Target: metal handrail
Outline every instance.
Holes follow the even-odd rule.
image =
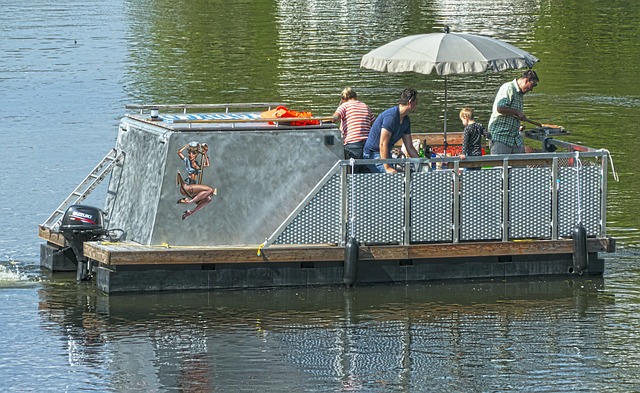
[[[558,201],[558,175],[561,167],[558,160],[572,158],[599,158],[601,201],[598,211],[601,220],[598,237],[606,237],[606,209],[607,175],[606,166],[609,152],[605,150],[594,150],[585,152],[573,153],[536,153],[495,156],[469,157],[469,161],[484,162],[500,162],[492,170],[499,170],[503,173],[501,187],[504,193],[503,202],[502,241],[509,241],[509,216],[510,168],[521,166],[538,166],[541,157],[550,161],[547,165],[551,170],[551,223],[550,240],[557,240],[559,236],[559,228],[562,220],[558,215],[557,205]],[[341,229],[340,237],[344,243],[350,207],[346,206],[348,189],[346,178],[349,167],[382,163],[397,165],[404,169],[405,173],[396,175],[404,177],[405,206],[402,219],[404,223],[404,234],[401,242],[406,245],[411,243],[411,233],[412,229],[409,218],[410,200],[409,196],[410,184],[413,180],[411,173],[425,169],[436,172],[441,170],[431,168],[431,164],[437,162],[445,162],[449,163],[448,169],[442,169],[451,173],[453,177],[453,190],[458,190],[460,186],[459,178],[460,164],[465,162],[457,157],[437,157],[435,158],[404,158],[369,160],[342,160],[337,162],[280,226],[265,242],[265,246],[272,244],[296,218],[330,179],[333,175],[340,174],[342,194],[341,199]],[[457,243],[461,241],[458,232],[460,228],[454,224],[460,218],[460,200],[454,197],[453,218],[454,223],[452,242]],[[576,159],[568,168],[573,168],[577,163]],[[357,176],[369,176],[367,173]]]
[[[131,104],[125,105],[125,109],[132,110],[139,110],[141,115],[146,110],[156,109],[161,110],[182,110],[184,114],[190,109],[225,109],[226,112],[233,108],[255,108],[259,107],[262,108],[266,107],[268,111],[273,107],[281,106],[286,104],[271,102],[256,102],[254,103],[234,103],[212,104]]]
[[[271,118],[240,119],[174,119],[170,122],[175,123],[198,124],[232,123],[265,123],[269,122],[276,123],[289,123],[303,121],[318,121],[322,124],[324,122],[334,122],[332,117],[312,117],[293,117]]]
[[[463,168],[465,163],[482,163],[484,167],[489,163],[495,163],[495,166],[502,166],[503,161],[506,160],[512,165],[531,165],[533,161],[537,161],[548,160],[550,164],[552,160],[560,158],[569,159],[575,158],[575,152],[557,153],[529,153],[501,155],[468,156],[463,160],[456,156],[442,156],[418,158],[401,158],[379,159],[357,160],[355,160],[356,165],[381,164],[387,163],[388,164],[401,165],[405,163],[409,163],[413,165],[426,165],[432,163],[450,163],[459,162]],[[599,158],[610,153],[606,150],[598,150],[593,149],[586,151],[579,151],[580,158]]]

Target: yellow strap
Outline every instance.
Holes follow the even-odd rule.
[[[257,251],[257,256],[261,256],[261,252],[263,248],[265,245],[264,241],[263,243],[260,244]]]

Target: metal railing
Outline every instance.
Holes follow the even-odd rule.
[[[457,243],[467,241],[508,241],[520,239],[556,239],[569,237],[578,220],[586,226],[588,237],[606,237],[607,176],[608,150],[591,150],[575,153],[544,153],[473,157],[463,160],[453,157],[407,159],[339,161],[324,177],[270,237],[266,239],[265,244],[344,244],[350,235],[365,244]],[[399,174],[356,173],[360,166],[385,162],[397,166]]]
[[[208,125],[235,128],[239,126],[246,126],[252,123],[262,123],[277,127],[290,127],[293,123],[309,123],[308,126],[326,126],[335,122],[331,116],[285,117],[278,117],[268,118],[260,116],[260,113],[285,104],[264,102],[262,103],[238,103],[216,104],[170,104],[166,105],[144,104],[134,104],[124,106],[129,110],[136,110],[139,115],[150,115],[145,120],[157,122],[161,121],[168,124],[183,125],[189,130],[194,129],[201,130]],[[204,111],[208,113],[189,112],[194,110]],[[246,110],[241,112],[231,112],[231,109],[238,110]],[[252,108],[252,112],[245,111]],[[298,124],[293,127],[301,127]],[[179,131],[185,131],[181,127]],[[256,112],[257,108],[261,112]]]
[[[269,110],[273,107],[284,105],[286,105],[281,103],[265,102],[258,102],[254,103],[233,103],[211,104],[130,104],[125,106],[125,109],[132,110],[138,110],[140,114],[149,113],[152,109],[156,109],[164,111],[180,111],[185,114],[190,110],[210,110],[214,109],[217,110],[224,109],[225,112],[229,112],[232,109],[267,108],[264,110]]]

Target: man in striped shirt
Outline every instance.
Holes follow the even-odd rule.
[[[501,86],[496,96],[488,126],[488,131],[491,136],[491,154],[505,154],[524,153],[524,142],[519,132],[520,130],[521,121],[531,121],[523,114],[523,96],[537,86],[539,79],[535,71],[531,70],[527,70],[518,78]]]
[[[334,113],[333,117],[334,121],[340,121],[340,128],[343,137],[344,145],[345,158],[362,159],[363,149],[371,127],[375,118],[369,107],[364,103],[357,99],[357,93],[351,87],[347,87],[342,91],[341,98],[341,103]]]

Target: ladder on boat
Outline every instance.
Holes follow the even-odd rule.
[[[60,205],[48,218],[41,226],[52,230],[57,227],[61,220],[63,215],[69,206],[82,202],[106,177],[114,168],[117,163],[125,156],[125,152],[112,148],[107,154],[90,173]]]

